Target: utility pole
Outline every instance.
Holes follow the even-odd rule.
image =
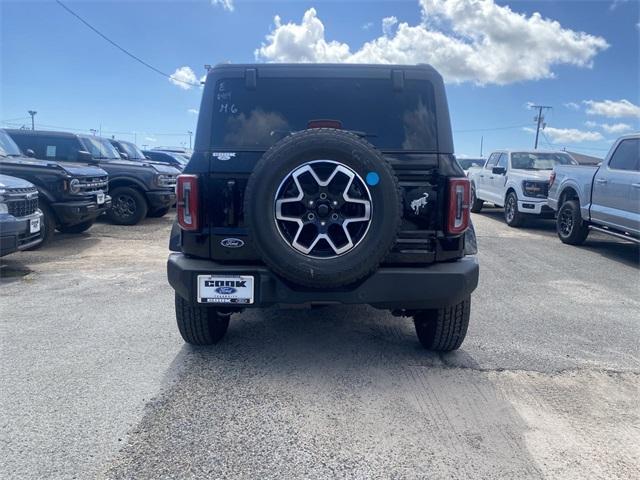
[[[537,121],[536,135],[535,140],[534,149],[537,149],[540,129],[544,118],[543,113],[542,115],[543,110],[547,110],[552,108],[551,106],[537,105],[530,105],[530,108],[534,108],[538,109],[538,115],[533,119]]]
[[[33,110],[29,110],[28,112],[31,117],[32,128],[30,129],[35,130],[35,127],[34,118],[37,113],[37,111]]]
[[[193,148],[192,147],[192,136],[193,132],[191,131],[187,131],[187,132],[189,136],[189,149]]]
[[[483,136],[481,136],[480,151],[480,156],[482,159],[483,153]]]

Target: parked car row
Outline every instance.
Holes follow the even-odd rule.
[[[506,150],[493,152],[481,167],[471,166],[467,174],[471,184],[471,211],[476,213],[481,211],[485,202],[504,208],[505,222],[512,227],[521,227],[529,217],[556,218],[557,235],[565,243],[577,245],[585,241],[591,229],[640,244],[640,134],[622,136],[615,142],[603,162],[598,166],[580,166],[567,152],[553,151],[526,150],[512,151]]]
[[[100,215],[105,214],[112,223],[120,225],[135,225],[147,216],[158,217],[165,215],[175,203],[175,186],[177,177],[181,170],[167,164],[149,160],[134,144],[88,135],[63,132],[20,130],[0,130],[0,172],[3,176],[0,203],[0,215],[3,243],[3,255],[12,251],[37,247],[47,242],[55,230],[66,233],[79,233],[88,230]],[[17,207],[17,189],[29,197],[29,207],[23,210]],[[15,235],[10,235],[18,226],[37,217],[41,219]]]

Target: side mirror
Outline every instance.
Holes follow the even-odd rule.
[[[129,155],[127,153],[119,151],[118,153],[119,153],[122,158],[126,160],[127,159],[129,159]]]
[[[506,168],[504,167],[493,167],[492,169],[492,173],[495,174],[500,175],[504,175],[506,172]]]
[[[100,163],[95,159],[94,159],[90,152],[82,150],[77,151],[77,161],[84,163]]]
[[[35,158],[35,153],[33,149],[28,149],[25,151],[25,155],[28,157]]]

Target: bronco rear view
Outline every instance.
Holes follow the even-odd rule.
[[[470,184],[455,159],[445,90],[441,76],[429,65],[219,65],[208,72],[199,115],[194,154],[177,183],[178,221],[171,238],[167,277],[175,292],[176,318],[184,341],[202,346],[218,342],[226,333],[231,315],[248,308],[295,305],[365,304],[413,319],[419,340],[425,348],[446,352],[461,347],[469,323],[471,294],[478,284],[478,266],[475,256],[475,238],[469,218]]]

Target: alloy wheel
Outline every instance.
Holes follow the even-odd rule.
[[[318,160],[306,163],[296,168],[288,174],[278,188],[275,199],[275,218],[278,231],[284,240],[296,251],[314,258],[333,258],[349,252],[361,242],[368,232],[372,216],[372,202],[370,193],[366,184],[358,174],[346,165],[332,160]]]

